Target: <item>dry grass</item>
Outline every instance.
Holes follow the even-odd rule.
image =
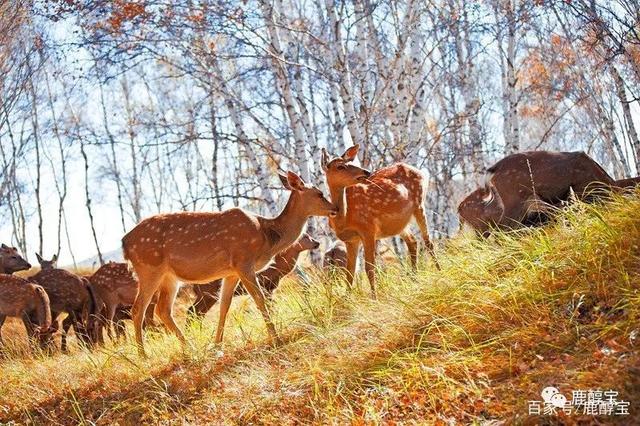
[[[566,395],[573,390],[594,388],[619,390],[620,398],[631,402],[631,417],[603,417],[599,421],[638,425],[640,396],[639,361],[640,303],[640,197],[617,198],[603,207],[576,204],[549,228],[500,235],[486,242],[459,236],[441,250],[442,271],[436,271],[427,263],[415,275],[401,265],[391,265],[380,271],[380,300],[370,301],[365,284],[349,295],[341,284],[324,275],[309,274],[307,290],[292,281],[276,295],[275,321],[286,343],[277,349],[268,346],[263,325],[252,303],[243,297],[235,300],[223,347],[211,344],[216,312],[201,326],[187,330],[191,346],[183,352],[174,337],[156,333],[149,338],[149,360],[138,359],[132,344],[111,345],[93,352],[76,348],[68,355],[29,355],[17,345],[0,364],[0,420],[49,424],[227,423],[232,424],[420,423],[439,424],[498,422],[553,425],[554,421],[527,416],[527,400],[539,400],[542,387],[553,385]],[[592,417],[564,416],[561,423],[594,422]]]

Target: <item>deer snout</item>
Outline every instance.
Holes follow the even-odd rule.
[[[316,249],[320,247],[320,243],[317,240],[313,239],[312,240],[312,249]]]

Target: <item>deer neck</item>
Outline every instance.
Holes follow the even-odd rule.
[[[331,202],[337,207],[338,211],[337,215],[335,219],[345,218],[347,210],[347,205],[345,197],[345,187],[343,186],[330,185],[329,189],[331,197]]]
[[[264,229],[268,236],[270,248],[269,252],[273,255],[280,252],[289,246],[298,239],[309,216],[302,209],[301,201],[292,193],[283,211],[276,217],[272,219],[265,219],[263,223]]]
[[[275,258],[273,266],[282,276],[286,275],[292,271],[297,261],[300,251],[296,245],[298,244],[294,244],[293,246],[288,248],[278,255]]]

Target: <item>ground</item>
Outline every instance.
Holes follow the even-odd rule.
[[[272,348],[254,304],[244,296],[235,298],[223,345],[213,345],[211,337],[217,320],[215,308],[201,325],[187,329],[190,346],[182,350],[175,338],[159,332],[149,336],[149,359],[141,359],[129,341],[90,351],[73,344],[72,353],[47,356],[27,351],[16,323],[3,330],[7,346],[0,364],[0,421],[43,424],[151,424],[404,424],[640,424],[640,246],[640,194],[617,197],[600,207],[577,203],[547,228],[500,234],[485,241],[462,235],[441,244],[438,252],[442,269],[438,271],[424,258],[417,274],[403,264],[389,264],[380,270],[379,300],[370,299],[364,276],[357,289],[349,293],[340,280],[320,272],[306,271],[306,286],[292,279],[275,295],[274,312],[276,325],[285,343]],[[571,401],[574,390],[615,390],[617,401],[629,401],[629,415],[592,415],[579,412],[533,415],[528,414],[542,400],[541,390],[551,385]],[[180,319],[189,300],[183,299],[179,311]]]

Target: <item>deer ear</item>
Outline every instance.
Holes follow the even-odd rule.
[[[287,174],[287,179],[289,187],[291,190],[295,190],[300,191],[304,189],[305,185],[304,181],[296,174],[290,171]]]
[[[329,156],[325,148],[322,148],[321,153],[321,167],[323,171],[326,171],[328,166],[329,160],[330,162]]]
[[[1,245],[2,250],[3,249],[9,249],[9,247],[3,243]]]
[[[352,161],[355,159],[359,149],[359,144],[355,144],[355,145],[347,149],[342,156],[343,160],[347,161],[348,162]]]
[[[39,253],[35,253],[36,255],[36,257],[39,263],[42,264],[43,262],[43,260],[40,254]]]
[[[58,257],[57,254],[54,254],[51,261],[53,262],[57,262]]]
[[[281,184],[286,188],[284,189],[292,190],[292,189],[289,184],[287,175],[284,175],[280,173],[278,173],[278,176],[281,182]]]

